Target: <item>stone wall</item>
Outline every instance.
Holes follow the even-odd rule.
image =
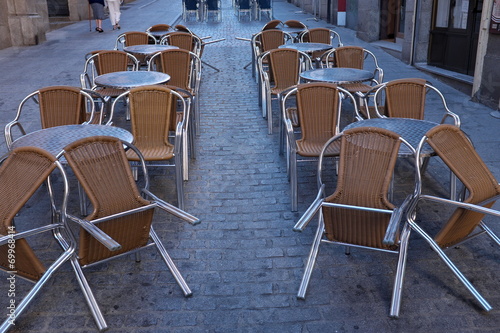
[[[488,106],[496,109],[499,105],[500,95],[500,35],[494,34],[489,34],[488,38],[486,54],[484,58],[483,70],[480,87],[477,93],[475,94],[474,99]]]
[[[380,2],[377,0],[364,0],[359,3],[358,12],[357,37],[367,42],[371,42],[379,40],[380,32]]]
[[[0,48],[4,48],[12,46],[31,45],[36,45],[46,40],[45,33],[49,30],[48,10],[46,0],[0,0],[1,17],[0,30],[1,35],[0,42]]]

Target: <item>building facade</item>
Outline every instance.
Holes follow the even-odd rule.
[[[473,99],[494,108],[499,107],[500,93],[500,18],[500,0],[291,0],[299,7],[334,25],[345,26],[356,31],[359,38],[368,42],[382,41],[396,44],[399,51],[399,56],[404,62],[428,71],[449,81],[454,81],[468,92]]]

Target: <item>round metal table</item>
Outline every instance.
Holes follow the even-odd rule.
[[[149,55],[166,50],[171,49],[178,49],[178,47],[176,46],[169,45],[147,44],[139,44],[141,45],[136,45],[124,47],[123,50],[126,52],[134,54],[145,55]]]
[[[122,128],[112,126],[83,124],[81,125],[68,125],[52,127],[35,131],[20,137],[13,142],[10,148],[11,150],[18,147],[33,146],[41,148],[51,153],[55,156],[62,152],[65,147],[71,143],[83,138],[95,136],[110,136],[118,138],[128,143],[132,143],[134,139],[132,133]]]
[[[349,83],[362,82],[367,81],[373,79],[374,73],[370,71],[352,68],[336,67],[338,68],[321,68],[309,70],[304,72],[300,73],[300,77],[307,81],[332,82],[330,83],[344,84]]]
[[[344,130],[360,127],[374,127],[383,128],[394,132],[399,135],[405,140],[414,148],[416,149],[424,135],[432,128],[440,124],[434,122],[423,120],[404,118],[372,118],[351,123],[344,128]],[[406,146],[402,145],[398,155],[403,156],[414,155]],[[428,146],[424,146],[423,151],[424,155],[429,155],[434,151]]]
[[[292,43],[280,45],[278,48],[290,48],[307,53],[311,53],[319,51],[326,51],[332,49],[333,47],[332,45],[323,43],[306,43],[301,42],[297,43]]]
[[[152,71],[119,71],[101,75],[96,77],[94,81],[96,85],[101,86],[119,89],[123,89],[127,90],[132,88],[147,85],[154,85],[167,83],[170,79],[170,75],[164,73]]]

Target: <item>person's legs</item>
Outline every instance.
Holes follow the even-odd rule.
[[[120,2],[118,1],[108,1],[108,3],[110,18],[111,24],[113,25],[113,29],[117,28],[119,29],[120,28],[119,24],[121,12],[120,14]]]

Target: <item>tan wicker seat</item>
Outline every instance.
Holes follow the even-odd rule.
[[[403,279],[404,262],[406,255],[409,232],[408,228],[403,229],[401,235],[397,235],[394,245],[387,245],[383,243],[387,228],[399,221],[406,205],[410,201],[405,200],[399,208],[387,199],[392,176],[396,162],[401,141],[398,135],[385,129],[366,127],[360,127],[355,129],[345,131],[327,142],[320,156],[318,171],[318,182],[319,190],[315,200],[294,227],[294,231],[302,231],[315,215],[319,214],[318,228],[313,242],[298,294],[298,298],[304,299],[321,243],[337,244],[346,246],[346,255],[351,247],[377,250],[399,254],[398,264],[394,291],[398,283],[397,279]],[[323,163],[327,147],[340,140],[340,154],[336,186],[334,194],[326,193],[323,175]],[[400,303],[400,299],[393,295],[392,304]]]
[[[420,171],[417,176],[416,191],[407,215],[407,224],[423,238],[471,293],[486,311],[492,310],[490,305],[458,269],[443,250],[456,246],[470,239],[485,233],[498,245],[500,245],[500,238],[482,221],[485,215],[492,217],[500,217],[500,211],[491,207],[500,196],[500,185],[474,148],[467,136],[456,126],[448,124],[442,124],[431,129],[426,135],[417,152],[419,155],[424,144],[430,145],[437,155],[461,182],[464,186],[466,196],[460,200],[450,200],[446,198],[424,194]],[[435,211],[442,215],[445,222],[434,237],[428,232],[426,223],[420,224],[417,206],[422,201],[427,201],[438,203],[440,208]],[[421,169],[421,158],[416,158],[416,170]],[[445,208],[452,208],[451,212]],[[399,310],[395,308],[393,312]]]
[[[339,125],[341,113],[342,93],[350,97],[354,103],[354,97],[344,89],[330,83],[307,83],[299,85],[285,94],[282,100],[282,108],[286,139],[288,168],[290,176],[292,211],[297,211],[298,201],[298,186],[297,163],[302,162],[316,161],[319,156],[324,145],[329,139],[340,132]],[[330,147],[325,156],[331,157],[339,155],[339,145],[335,144]],[[294,129],[293,122],[301,128],[298,135]],[[296,100],[296,105],[288,102]]]
[[[194,224],[200,222],[197,218],[170,204],[158,198],[149,191],[149,180],[147,174],[147,170],[139,150],[135,147],[112,137],[90,137],[73,143],[65,148],[64,156],[90,199],[93,209],[92,213],[83,219],[73,216],[68,217],[81,226],[79,240],[78,258],[72,257],[72,265],[87,302],[91,309],[99,329],[104,330],[107,326],[82,269],[89,266],[150,246],[156,247],[159,253],[173,275],[186,297],[193,294],[176,267],[153,228],[155,213],[155,209],[160,209],[187,222]],[[140,167],[144,174],[144,188],[139,189],[134,179],[125,150],[124,145],[130,150],[134,151],[140,159]],[[95,237],[87,233],[86,228],[88,224],[96,226],[109,238],[119,242],[120,248],[109,250],[96,241]]]
[[[187,165],[183,166],[183,147],[186,141],[189,114],[189,110],[182,96],[175,91],[164,86],[145,86],[132,89],[128,92],[123,94],[115,101],[114,105],[122,99],[128,99],[131,117],[131,130],[134,137],[134,144],[141,152],[149,167],[174,167],[177,192],[178,206],[183,210],[184,204],[183,182],[184,178],[183,173],[187,171]],[[126,153],[130,161],[139,161],[139,157],[131,150]],[[180,122],[177,118],[176,102],[181,102],[182,107],[179,113],[182,117]],[[170,132],[173,132],[173,140],[169,140]]]
[[[52,214],[41,214],[30,221],[21,210],[56,168],[60,171],[60,179],[66,180],[65,172],[57,160],[50,153],[35,147],[23,147],[15,149],[1,159],[0,176],[0,269],[7,271],[7,277],[2,277],[6,289],[4,297],[8,296],[8,282],[15,287],[9,292],[15,294],[10,296],[15,302],[14,309],[6,308],[7,317],[0,327],[0,331],[5,332],[12,326],[18,323],[24,310],[39,293],[44,286],[63,263],[70,259],[74,252],[75,243],[70,240],[64,243],[64,250],[56,256],[54,254],[49,265],[46,255],[38,256],[29,243],[30,236],[37,235],[36,242],[45,247],[53,245],[54,235],[61,244],[61,233],[66,226],[65,219],[68,189],[67,182],[63,181],[62,205],[52,200],[47,200],[47,212],[52,210]],[[22,299],[22,284],[15,283],[18,276],[31,281],[35,284]],[[43,195],[38,197],[39,200],[43,199]],[[48,192],[39,190],[44,194]]]
[[[95,113],[95,106],[93,97],[98,98],[101,102],[101,106],[105,100],[98,94],[75,87],[65,86],[48,86],[33,92],[24,98],[18,106],[17,113],[14,119],[5,126],[5,139],[8,147],[11,146],[17,134],[25,135],[26,133],[21,121],[23,110],[27,108],[30,101],[35,101],[39,110],[41,129],[57,126],[89,123],[98,124],[102,123],[102,119],[103,115],[101,111]],[[25,121],[25,124],[29,121]]]
[[[271,50],[262,54],[258,60],[258,66],[262,84],[262,102],[263,116],[267,117],[268,127],[268,133],[272,134],[273,129],[272,100],[273,95],[280,101],[283,92],[299,83],[300,79],[300,72],[307,70],[312,68],[312,60],[307,54],[297,50],[288,48],[280,48]],[[279,126],[281,126],[282,120],[282,116],[280,112],[279,119],[280,117]],[[267,61],[269,68],[267,71],[264,65]]]

